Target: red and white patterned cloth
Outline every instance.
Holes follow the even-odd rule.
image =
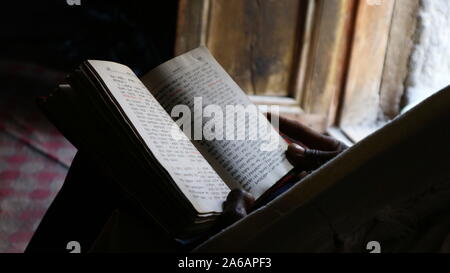
[[[33,98],[19,98],[15,97],[0,100],[0,252],[22,252],[25,248],[49,206],[62,185],[76,150],[54,127],[50,125],[34,106]]]

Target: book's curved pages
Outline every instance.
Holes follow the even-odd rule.
[[[243,188],[254,196],[258,198],[284,176],[293,168],[286,158],[284,153],[288,145],[273,128],[262,113],[257,112],[257,107],[253,105],[245,94],[213,57],[205,47],[200,47],[173,59],[159,66],[142,77],[143,82],[168,113],[177,115],[174,107],[182,105],[188,106],[191,113],[193,113],[191,126],[196,132],[189,131],[192,142],[227,184],[231,188]],[[207,132],[208,126],[212,124],[206,116],[216,119],[212,126],[215,126],[212,138],[208,138]],[[202,118],[203,113],[203,122],[195,122]]]
[[[211,121],[214,116],[207,109],[219,109],[225,114],[227,107],[250,109],[252,105],[242,90],[220,66],[205,47],[201,47],[173,59],[159,66],[140,79],[125,65],[107,61],[89,60],[68,77],[68,83],[60,85],[58,89],[40,105],[49,118],[79,150],[88,151],[128,194],[134,199],[167,231],[178,237],[190,236],[209,228],[222,210],[222,204],[231,188],[240,188],[247,190],[258,199],[293,169],[284,155],[287,144],[259,111],[248,111],[242,116],[224,116],[222,125]],[[192,111],[192,125],[200,128],[200,133],[181,130],[179,115],[172,116],[172,110],[180,105]],[[211,132],[223,132],[224,138],[211,138]],[[197,109],[204,114],[199,117]],[[242,131],[245,138],[239,138]],[[251,126],[253,122],[257,122],[257,126]],[[195,105],[200,100],[202,105]]]

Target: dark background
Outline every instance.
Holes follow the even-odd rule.
[[[123,1],[109,1],[81,0],[81,5],[68,5],[66,0],[53,0],[49,1],[7,1],[3,3],[0,13],[1,37],[0,49],[1,60],[22,62],[39,64],[55,70],[61,70],[69,72],[86,59],[98,59],[116,61],[131,67],[139,76],[166,60],[173,58],[177,7],[177,0],[151,1],[137,1],[133,0]]]
[[[127,65],[140,76],[159,64],[173,57],[176,25],[177,0],[152,1],[104,1],[82,0],[80,6],[69,6],[65,0],[39,1],[3,1],[0,11],[0,252],[23,252],[47,209],[62,185],[76,150],[47,120],[42,114],[36,103],[36,96],[46,96],[65,80],[65,76],[87,59],[96,59],[114,61]]]

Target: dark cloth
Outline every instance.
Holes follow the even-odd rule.
[[[216,227],[207,232],[188,239],[180,240],[170,236],[151,220],[133,200],[128,197],[114,180],[101,172],[101,168],[85,154],[79,152],[74,159],[64,184],[62,188],[46,213],[25,252],[68,252],[67,247],[68,242],[75,241],[79,243],[83,252],[173,252],[188,251],[207,239],[215,233],[220,231],[223,227]],[[267,195],[261,204],[265,204],[293,186],[297,182],[287,177],[285,182]]]

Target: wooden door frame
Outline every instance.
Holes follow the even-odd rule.
[[[347,114],[355,102],[352,95],[356,92],[379,92],[381,100],[380,109],[387,118],[392,118],[399,113],[399,102],[403,93],[403,84],[407,75],[407,66],[412,49],[412,45],[406,36],[412,36],[415,31],[415,23],[412,14],[417,11],[419,0],[413,0],[408,3],[397,4],[398,0],[304,0],[308,2],[305,23],[306,24],[299,49],[295,79],[293,83],[293,98],[270,99],[252,98],[255,103],[268,104],[275,104],[292,109],[298,109],[289,112],[304,122],[318,130],[325,131],[329,128],[334,127],[333,134],[338,130],[343,135],[352,135],[351,130],[341,130],[349,119]],[[358,58],[365,58],[356,54],[354,49],[364,52],[364,44],[360,37],[354,37],[359,33],[363,33],[364,23],[361,19],[367,11],[367,5],[373,5],[372,9],[380,8],[379,13],[385,12],[389,18],[385,18],[387,27],[375,30],[384,32],[378,34],[374,31],[364,32],[365,40],[376,36],[385,37],[387,42],[378,46],[383,47],[384,60],[377,63],[381,72],[378,76],[379,85],[375,91],[368,86],[355,91],[352,82],[359,77],[354,71],[361,71],[364,67],[358,68]],[[208,27],[210,0],[179,0],[179,6],[175,54],[178,55],[206,43]],[[358,137],[349,137],[354,141],[359,141]],[[354,110],[354,115],[365,115]],[[398,48],[404,49],[402,53],[398,55]],[[390,9],[380,5],[391,5]],[[408,31],[401,31],[404,27]]]

